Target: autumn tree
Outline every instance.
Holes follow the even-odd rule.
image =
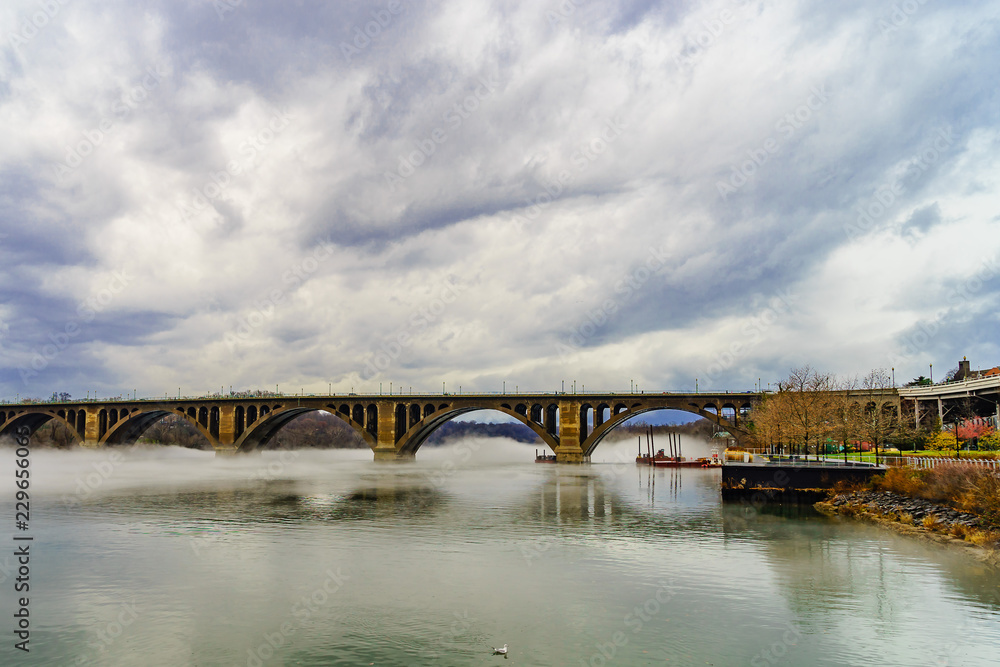
[[[820,373],[809,366],[792,369],[788,379],[778,383],[778,391],[767,396],[754,411],[754,437],[759,446],[784,448],[785,442],[791,445],[791,453],[804,453],[807,457],[811,449],[819,455],[828,437],[836,431],[837,397],[830,392],[837,388],[832,375]]]
[[[861,384],[855,375],[841,380],[837,384],[838,394],[831,396],[830,407],[830,419],[832,426],[832,438],[841,444],[846,464],[850,445],[858,439],[862,413],[856,395]]]
[[[779,393],[784,393],[786,413],[785,423],[789,439],[795,443],[801,443],[804,453],[808,457],[811,445],[818,458],[823,444],[835,430],[835,425],[830,416],[835,413],[834,398],[831,393],[836,387],[833,375],[819,372],[807,365],[792,370],[788,378],[779,384]]]
[[[859,435],[861,439],[872,444],[875,450],[876,465],[879,459],[878,454],[879,446],[887,440],[899,427],[899,416],[895,405],[886,401],[886,396],[893,388],[891,377],[888,371],[883,368],[871,370],[862,380],[859,395],[864,402],[859,427]]]
[[[787,424],[787,407],[788,399],[786,394],[782,392],[776,392],[765,396],[761,403],[752,412],[752,437],[756,446],[761,449],[769,450],[773,453],[785,453],[784,445],[787,439],[789,432]]]

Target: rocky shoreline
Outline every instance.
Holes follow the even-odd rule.
[[[997,539],[1000,534],[1000,527],[984,524],[980,517],[948,506],[885,491],[864,490],[838,494],[825,501],[817,502],[813,507],[823,514],[850,517],[881,525],[902,534],[922,537],[940,543],[963,548],[979,560],[995,567],[1000,567],[1000,543]]]

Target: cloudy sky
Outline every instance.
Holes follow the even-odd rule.
[[[99,394],[188,395],[233,389],[378,391],[378,385],[430,390],[554,390],[560,387],[662,390],[751,389],[805,363],[841,375],[894,366],[897,380],[934,370],[936,380],[966,354],[975,368],[1000,364],[1000,34],[1000,2],[723,0],[700,2],[570,0],[267,2],[252,0],[113,2],[11,0],[0,7],[0,340],[2,397]]]

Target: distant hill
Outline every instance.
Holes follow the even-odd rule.
[[[443,444],[450,440],[471,437],[502,437],[525,443],[540,443],[541,441],[536,434],[527,427],[519,423],[499,423],[459,422],[451,421],[445,423],[432,434],[425,443],[425,445],[435,446]]]
[[[710,439],[717,429],[716,425],[710,420],[701,418],[694,421],[681,424],[652,425],[653,436],[669,433],[678,433],[698,438]],[[610,436],[616,440],[625,439],[629,437],[634,438],[645,435],[649,426],[646,422],[636,421],[617,427]]]

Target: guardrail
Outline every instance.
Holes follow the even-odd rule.
[[[971,465],[979,467],[990,468],[994,470],[1000,470],[1000,461],[996,460],[967,458],[963,459],[935,457],[892,457],[901,459],[901,463],[892,464],[891,462],[887,465],[906,465],[926,469],[931,469],[939,465],[950,464]]]

